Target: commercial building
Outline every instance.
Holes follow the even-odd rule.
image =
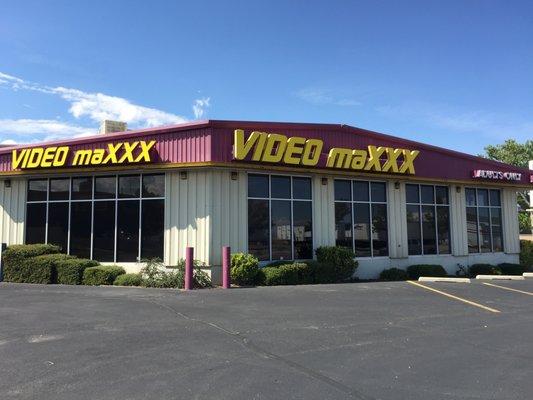
[[[184,257],[187,245],[195,248],[195,258],[211,266],[215,280],[221,261],[221,246],[230,244],[233,252],[251,252],[262,261],[312,258],[317,246],[338,245],[353,249],[360,264],[358,275],[362,278],[374,278],[385,268],[425,263],[441,264],[452,274],[459,264],[518,262],[519,242],[516,190],[533,188],[532,171],[441,148],[344,125],[247,122],[237,121],[202,121],[168,127],[104,134],[81,138],[0,149],[0,242],[9,244],[45,242],[59,244],[67,253],[125,266],[128,270],[138,270],[142,259],[160,257],[169,266]]]

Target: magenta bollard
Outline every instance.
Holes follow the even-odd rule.
[[[228,246],[223,246],[222,251],[222,287],[226,289],[230,288],[231,284],[230,274],[231,252],[231,248]]]
[[[187,290],[191,290],[193,286],[193,265],[194,249],[191,247],[187,247],[186,249],[185,266],[185,276],[184,289]]]

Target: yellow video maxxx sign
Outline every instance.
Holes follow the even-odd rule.
[[[254,131],[246,139],[243,130],[237,129],[234,133],[234,159],[239,160],[245,160],[248,156],[251,161],[274,163],[282,163],[292,165],[317,166],[324,144],[321,139],[307,139],[303,137],[288,137],[284,135]],[[355,149],[334,147],[329,150],[325,167],[369,171],[408,174],[415,174],[414,161],[419,154],[419,150],[413,150],[370,145],[365,149]]]
[[[105,148],[89,149],[80,149],[72,151],[69,146],[53,146],[45,148],[40,147],[25,149],[15,149],[12,153],[12,169],[22,168],[20,169],[40,168],[82,166],[94,166],[133,163],[150,162],[150,151],[157,141],[153,140],[148,142],[143,141],[108,143]]]

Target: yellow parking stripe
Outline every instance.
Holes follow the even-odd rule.
[[[450,294],[421,284],[413,281],[406,281],[409,283],[413,285],[418,286],[423,288],[440,294],[447,297],[460,301],[465,303],[485,310],[491,312],[496,313],[500,313],[500,311],[496,309],[488,307],[478,303],[473,302],[469,300],[456,296]]]
[[[528,295],[533,296],[533,293],[531,292],[524,291],[507,287],[489,283],[482,283],[485,285],[499,288],[507,290],[524,294]]]

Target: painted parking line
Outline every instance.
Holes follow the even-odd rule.
[[[450,294],[440,290],[435,289],[425,285],[423,285],[417,282],[411,281],[406,281],[409,283],[413,285],[421,287],[427,290],[432,291],[447,297],[457,300],[476,307],[480,308],[493,313],[500,313],[500,311],[496,309],[488,307],[478,303]]]
[[[489,286],[495,287],[511,291],[528,295],[533,296],[533,292],[531,292],[515,289],[507,287],[489,283],[485,283],[485,282],[482,284]]]

